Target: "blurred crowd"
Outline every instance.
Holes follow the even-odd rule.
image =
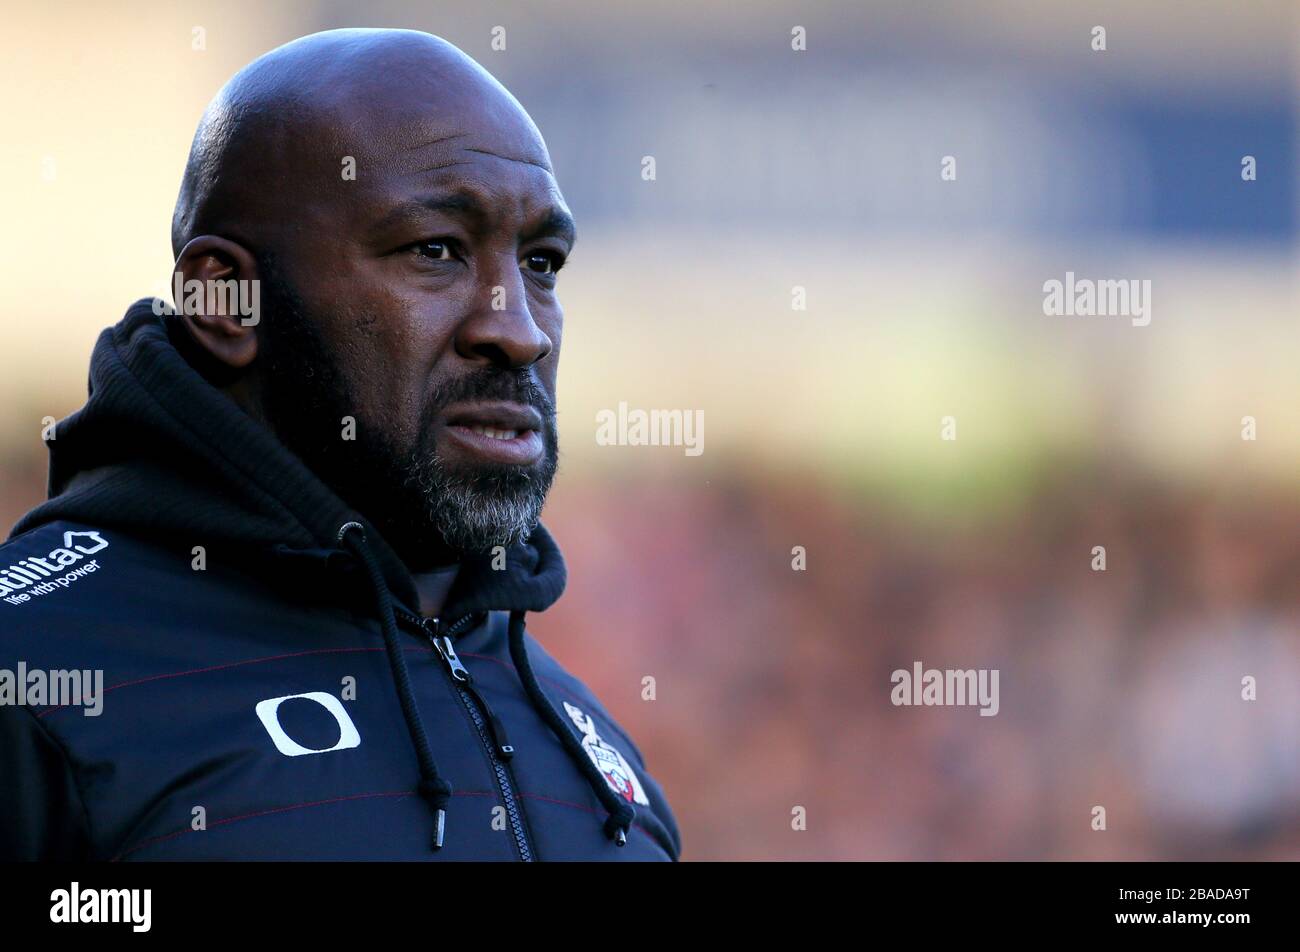
[[[1049,478],[1011,519],[955,529],[917,522],[810,477],[738,475],[688,489],[651,481],[564,486],[547,515],[571,565],[570,589],[558,606],[535,622],[543,641],[587,679],[626,724],[671,796],[692,859],[1199,859],[1296,858],[1300,851],[1300,510],[1294,498],[1209,493],[1130,479]],[[1000,713],[986,718],[970,707],[894,707],[889,674],[916,661],[931,667],[1000,669]],[[794,545],[807,549],[806,571],[792,569]],[[1106,548],[1106,571],[1092,569],[1097,545]],[[794,829],[794,808],[806,808],[806,830]],[[1256,700],[1243,699],[1245,677],[1256,680]],[[646,676],[654,677],[654,700],[643,700]],[[1097,806],[1105,808],[1105,830],[1094,829]]]

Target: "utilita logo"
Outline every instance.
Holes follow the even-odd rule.
[[[65,544],[44,556],[30,555],[0,570],[0,595],[7,604],[22,604],[44,595],[66,588],[74,582],[99,569],[98,559],[86,559],[108,547],[109,543],[100,533],[93,531],[66,531],[63,538]],[[75,565],[75,569],[64,571]]]

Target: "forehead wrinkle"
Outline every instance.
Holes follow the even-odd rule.
[[[413,170],[412,174],[419,174],[437,171],[458,166],[472,164],[463,160],[455,160]]]
[[[465,151],[497,157],[505,160],[533,166],[541,169],[553,175],[553,171],[548,165],[528,159],[523,159],[505,155],[485,149],[470,147],[465,147]]]
[[[465,147],[463,151],[487,155],[509,161],[534,167],[553,175],[553,171],[548,165],[528,159],[521,159],[496,153],[488,150],[471,147]],[[461,165],[471,164],[465,159],[452,159],[443,162],[413,170],[415,174],[436,171]]]
[[[492,170],[478,163],[462,159],[450,159],[445,162],[407,173],[411,177],[430,172],[431,178],[419,184],[417,200],[433,195],[467,197],[486,209],[500,208],[504,204],[520,204],[524,206],[546,206],[562,200],[552,170],[535,162],[524,160],[511,160],[546,173],[545,185],[539,183],[536,176],[528,175],[519,183],[522,190],[518,191],[511,187],[516,176],[493,174]],[[464,173],[439,174],[443,169],[467,166],[476,171]],[[490,155],[497,154],[476,149],[468,150]]]
[[[449,141],[453,139],[466,137],[469,133],[462,132],[460,133],[453,133],[424,141],[408,147],[407,151],[414,151]]]

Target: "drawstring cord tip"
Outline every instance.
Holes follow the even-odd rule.
[[[617,808],[608,815],[604,827],[604,833],[620,847],[625,846],[627,841],[627,832],[635,816],[635,812],[628,803],[620,803]]]
[[[436,811],[435,832],[433,844],[433,849],[438,850],[442,848],[444,842],[445,826],[445,810],[439,807]]]

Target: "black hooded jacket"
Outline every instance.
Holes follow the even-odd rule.
[[[589,690],[557,664],[524,629],[524,613],[546,610],[561,594],[566,580],[561,553],[543,526],[494,565],[491,556],[463,563],[439,619],[422,618],[410,573],[382,538],[264,428],[203,379],[176,349],[177,328],[145,299],[101,335],[92,356],[89,401],[57,426],[50,448],[49,500],[24,516],[0,551],[0,859],[323,859],[676,860],[681,844],[674,817],[635,745]]]

